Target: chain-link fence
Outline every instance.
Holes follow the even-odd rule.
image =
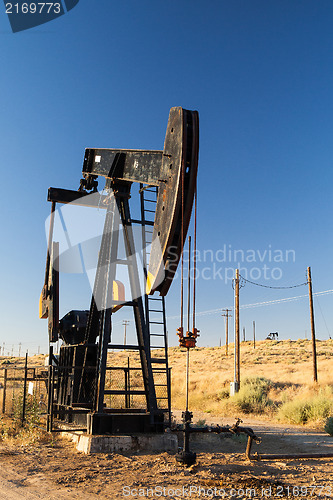
[[[10,367],[0,368],[0,413],[11,416],[17,411],[18,405],[24,408],[23,400],[25,397],[25,402],[33,401],[40,407],[40,413],[46,413],[47,409],[47,390],[48,372],[46,367],[26,367]]]
[[[33,403],[39,410],[40,415],[47,414],[48,396],[48,367],[33,367],[16,366],[0,368],[0,413],[12,416],[17,413],[19,407],[23,420],[25,403]],[[144,383],[141,368],[135,367],[107,367],[106,372],[104,402],[107,408],[130,409],[141,409],[147,406]],[[154,368],[153,372],[158,408],[165,410],[169,408],[170,398],[168,391],[168,385],[170,388],[170,369],[168,373],[164,368]],[[57,401],[61,387],[61,382],[66,372],[66,391],[72,392],[68,384],[73,385],[74,377],[73,373],[77,371],[81,373],[82,367],[70,368],[70,375],[68,372],[69,368],[59,367],[54,367],[54,380],[52,386],[54,392],[53,403]]]

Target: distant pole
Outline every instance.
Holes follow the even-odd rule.
[[[12,344],[11,355],[13,358],[14,347]]]
[[[127,325],[131,322],[128,320],[123,320],[124,332],[124,345],[126,345],[126,340],[127,334],[126,336],[126,331]]]
[[[255,336],[255,321],[253,321],[253,346],[255,350],[255,339],[256,341]]]
[[[246,341],[245,328],[244,326],[243,328],[243,342],[245,342]]]
[[[228,320],[230,316],[231,318],[231,314],[229,314],[231,311],[231,309],[224,309],[222,310],[226,313],[221,315],[226,318],[226,323],[225,328],[226,326],[225,336],[226,340],[225,343],[225,347],[226,351],[225,353],[227,357],[228,355],[228,342],[229,344],[228,337],[229,337],[228,332]]]
[[[22,344],[20,341],[19,346],[19,357],[21,357],[21,348]]]
[[[39,356],[40,352],[40,346],[38,346],[37,353]]]
[[[235,274],[235,381],[239,389],[240,381],[240,340],[239,317],[239,271],[240,270],[236,269]]]
[[[311,269],[309,266],[307,269],[308,284],[309,290],[310,313],[311,329],[312,344],[313,364],[313,379],[315,383],[318,381],[317,372],[317,363],[316,346],[315,327],[314,316],[313,297],[312,286]]]

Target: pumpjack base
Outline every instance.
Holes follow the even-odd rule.
[[[87,416],[87,426],[88,434],[92,435],[134,433],[156,433],[164,431],[164,414],[156,415],[153,424],[151,421],[151,417],[150,413],[120,413],[89,413]]]
[[[156,452],[160,453],[165,451],[171,453],[176,453],[178,446],[178,437],[173,433],[165,433],[142,434],[134,433],[130,435],[89,435],[86,433],[75,431],[66,432],[66,436],[70,438],[76,445],[77,450],[86,454],[103,453],[119,453],[134,452],[147,453]]]
[[[150,433],[164,433],[165,423],[164,413],[159,413],[155,414],[153,419],[151,414],[143,410],[127,409],[123,409],[115,410],[107,409],[102,413],[92,412],[87,409],[76,407],[74,408],[57,405],[55,415],[63,421],[81,428],[87,428],[87,435],[107,435],[139,433],[145,434]]]

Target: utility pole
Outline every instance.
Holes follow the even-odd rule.
[[[310,313],[311,329],[312,344],[313,364],[313,379],[316,384],[318,380],[317,375],[317,361],[316,348],[315,325],[314,318],[313,297],[312,288],[311,269],[309,266],[307,269],[308,284],[309,290]]]
[[[20,341],[19,346],[19,357],[21,357],[21,348],[22,344]]]
[[[244,326],[243,328],[243,342],[245,342],[246,341],[245,328]]]
[[[235,274],[235,282],[234,280],[235,288],[235,378],[235,384],[234,391],[237,392],[239,391],[240,383],[240,340],[239,317],[239,269],[236,269]]]
[[[124,345],[126,345],[126,330],[128,324],[129,326],[130,321],[128,320],[123,320],[124,332]]]
[[[221,316],[226,318],[226,325],[225,323],[226,329],[225,336],[226,340],[225,343],[226,351],[225,353],[227,357],[228,355],[228,342],[229,344],[228,337],[228,319],[233,315],[229,314],[231,311],[231,309],[223,309],[224,312],[225,310],[225,314],[221,314],[223,315]]]
[[[253,346],[255,350],[255,339],[256,341],[255,336],[255,321],[253,321]]]

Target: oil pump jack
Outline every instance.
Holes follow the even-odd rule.
[[[91,434],[139,432],[161,432],[170,422],[170,373],[168,365],[166,318],[164,300],[176,272],[190,221],[197,178],[199,127],[198,112],[176,107],[170,110],[163,151],[110,149],[86,149],[79,191],[52,188],[48,189],[48,201],[52,202],[45,279],[40,301],[40,318],[47,318],[50,344],[49,391],[49,414],[52,422],[53,417],[84,427]],[[56,207],[58,203],[92,207],[102,206],[105,211],[104,231],[101,238],[90,310],[71,311],[59,320],[59,264],[63,256],[59,251],[59,243],[53,240],[54,223]],[[112,340],[112,316],[121,306],[133,308],[137,340],[136,345],[115,344]],[[129,201],[133,184],[139,184],[141,217],[136,219],[131,216]],[[134,350],[139,353],[142,386],[132,383],[129,360]],[[110,366],[109,350],[128,350],[128,366],[122,368]],[[116,279],[117,266],[127,266],[131,297],[126,299],[123,283]],[[133,229],[136,224],[142,227],[143,264],[137,257]],[[63,341],[56,367],[52,367],[52,346],[60,337]],[[120,229],[124,239],[125,259],[118,258]],[[125,375],[121,387],[111,384],[119,370]],[[142,265],[146,284],[146,290],[140,294],[140,273]],[[97,191],[98,181],[105,178],[105,187],[102,195]],[[155,349],[163,347],[163,357],[154,355]],[[150,258],[146,250],[147,242],[150,246]]]

